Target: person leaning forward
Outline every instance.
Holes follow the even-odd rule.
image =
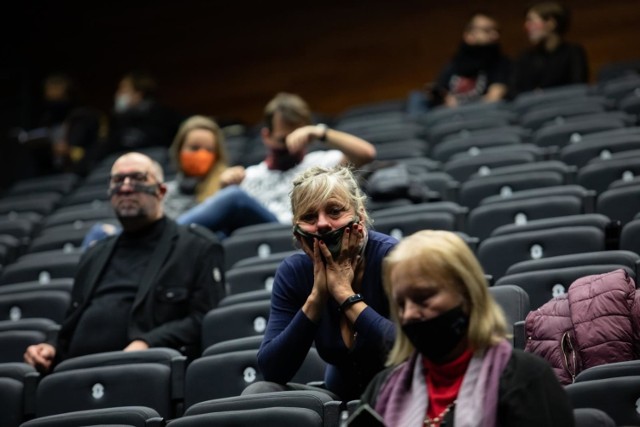
[[[71,304],[55,341],[29,346],[24,355],[25,362],[34,366],[42,372],[48,372],[57,363],[68,358],[101,352],[122,350],[127,351],[144,350],[150,347],[168,347],[177,349],[192,359],[200,354],[200,337],[202,317],[224,297],[223,252],[221,244],[211,232],[197,225],[181,226],[164,216],[163,201],[166,191],[161,166],[145,155],[138,153],[128,153],[118,158],[112,167],[109,188],[110,200],[123,229],[122,234],[104,239],[88,249],[81,259],[75,276]]]

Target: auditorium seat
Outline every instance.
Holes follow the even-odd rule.
[[[77,427],[81,426],[86,427],[96,426],[145,427],[164,427],[166,424],[165,419],[154,409],[142,406],[121,406],[117,407],[89,410],[68,412],[59,414],[41,417],[30,420],[21,425],[21,427]]]
[[[600,251],[605,249],[605,234],[602,229],[592,226],[566,226],[560,227],[516,232],[508,234],[491,236],[481,242],[477,251],[480,262],[486,273],[492,275],[494,280],[498,280],[510,266],[518,262],[530,259],[536,259],[573,253]]]
[[[23,362],[24,358],[23,356],[26,349],[29,345],[38,344],[54,338],[59,330],[59,325],[51,320],[43,318],[28,318],[17,320],[8,320],[0,321],[0,363],[13,362]]]
[[[578,382],[566,386],[565,388],[574,409],[583,408],[593,408],[602,410],[610,416],[618,426],[629,426],[640,425],[640,414],[637,410],[637,400],[640,395],[640,376],[631,376],[609,378]]]
[[[9,320],[13,321],[30,318],[45,318],[61,324],[70,305],[71,297],[68,291],[57,290],[50,290],[45,288],[38,291],[22,292],[0,294],[0,321]]]
[[[92,409],[111,408],[121,406],[142,406],[152,408],[163,417],[173,417],[181,414],[184,388],[184,377],[186,358],[176,350],[168,348],[151,348],[147,350],[130,352],[118,351],[92,354],[68,359],[58,364],[51,373],[40,381],[37,391],[36,412],[38,417]]]
[[[264,380],[257,364],[257,349],[234,351],[200,357],[192,362],[187,369],[185,383],[185,409],[189,409],[193,405],[199,402],[226,397],[239,396],[246,387],[254,382]],[[296,375],[292,378],[291,382],[306,384],[310,382],[323,381],[324,375],[325,363],[317,353],[316,349],[312,347],[306,357]]]
[[[202,348],[204,349],[212,345],[226,340],[255,335],[261,335],[265,333],[270,311],[270,300],[259,300],[237,304],[213,308],[205,315],[202,321]]]
[[[184,417],[170,421],[166,427],[207,427],[211,426],[228,427],[251,427],[257,425],[264,427],[296,427],[300,426],[317,427],[322,427],[325,425],[322,418],[315,411],[304,408],[266,407],[265,408],[244,410],[240,411],[224,411]]]
[[[0,363],[0,402],[2,402],[2,410],[0,410],[0,425],[4,427],[18,427],[21,423],[35,414],[35,392],[39,378],[40,377],[34,367],[24,363],[17,362],[13,363]]]
[[[637,278],[635,269],[622,265],[612,263],[610,264],[598,263],[600,264],[553,268],[516,273],[506,274],[501,277],[495,282],[494,287],[497,288],[507,285],[516,285],[523,289],[529,296],[531,309],[535,310],[553,298],[565,294],[573,282],[578,279],[585,276],[607,273],[622,268],[635,280]]]
[[[326,393],[310,390],[291,391],[277,392],[237,396],[209,400],[194,404],[185,411],[185,418],[197,415],[231,411],[236,412],[242,412],[276,407],[281,408],[303,408],[313,412],[323,420],[322,426],[328,427],[332,426],[339,427],[340,402],[332,400]],[[308,425],[306,424],[292,424],[297,426]],[[281,420],[287,419],[286,414]]]

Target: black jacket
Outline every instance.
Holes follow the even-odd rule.
[[[206,312],[216,306],[225,293],[224,280],[224,261],[222,245],[212,233],[198,225],[182,226],[167,218],[167,225],[145,271],[132,306],[128,335],[131,340],[140,339],[145,341],[152,347],[169,347],[177,349],[192,358],[200,355],[201,323]],[[80,261],[74,282],[71,304],[57,337],[56,350],[56,363],[66,358],[71,340],[78,323],[89,303],[103,270],[107,267],[119,236],[113,236],[99,242],[85,253]]]

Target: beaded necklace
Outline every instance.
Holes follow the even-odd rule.
[[[442,413],[432,419],[428,417],[427,416],[424,420],[424,426],[429,427],[439,427],[441,422],[443,421],[445,416],[450,412],[455,405],[456,404],[456,400],[455,400],[447,406],[442,412]]]

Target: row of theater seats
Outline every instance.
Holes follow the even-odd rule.
[[[640,138],[636,114],[627,108],[621,115],[621,86],[631,96],[639,81],[629,78],[606,87],[577,86],[524,96],[512,103],[464,107],[456,110],[434,110],[418,121],[409,121],[395,102],[353,109],[339,117],[332,125],[374,141],[381,160],[390,161],[368,176],[365,185],[375,180],[375,173],[395,168],[430,190],[420,204],[401,195],[369,200],[375,229],[400,238],[425,227],[457,231],[477,253],[492,283],[491,290],[513,324],[514,346],[522,348],[525,341],[523,320],[528,312],[564,291],[576,277],[623,268],[635,279],[638,265],[634,189],[637,185],[633,160]],[[265,396],[252,402],[237,396],[248,383],[262,378],[254,358],[269,315],[270,288],[278,263],[293,250],[290,226],[268,225],[241,229],[224,242],[229,296],[204,318],[202,338],[204,353],[187,367],[179,354],[165,349],[134,356],[113,353],[80,358],[59,366],[55,374],[43,379],[19,361],[26,345],[54,334],[68,304],[74,269],[79,256],[77,245],[94,221],[115,221],[105,201],[110,158],[84,180],[63,176],[18,183],[0,198],[0,214],[6,213],[5,221],[0,221],[0,243],[3,266],[0,280],[0,346],[0,362],[10,373],[0,392],[21,391],[1,401],[18,402],[19,414],[2,425],[18,425],[23,419],[38,416],[27,425],[56,425],[74,417],[72,411],[120,406],[143,406],[133,410],[135,419],[158,425],[175,418],[169,425],[203,425],[214,421],[224,425],[225,417],[259,416],[264,425],[282,425],[289,420],[307,419],[309,425],[339,425],[340,402],[323,402],[318,396],[309,398],[317,404],[304,414],[278,407],[287,415],[267,413],[275,403],[309,409],[300,396]],[[577,407],[602,407],[620,424],[634,424],[620,393],[636,392],[639,382],[619,386],[619,379],[607,379],[574,388],[572,398]],[[321,381],[324,364],[312,349],[297,381]],[[617,396],[600,406],[590,399],[614,381]],[[248,135],[233,137],[233,144],[246,144],[239,153],[260,145]],[[158,149],[149,153],[170,169],[165,149]],[[130,423],[122,418],[104,418],[103,423]],[[544,119],[548,107],[562,112]],[[587,387],[586,398],[580,400],[581,387]],[[604,381],[595,392],[587,388]],[[21,224],[14,231],[8,224]]]
[[[341,419],[353,413],[359,401],[341,402],[333,400],[324,393],[314,391],[274,392],[257,395],[216,397],[207,396],[188,387],[193,380],[190,366],[185,369],[183,357],[171,349],[158,348],[147,351],[126,354],[118,352],[81,357],[61,364],[55,372],[37,382],[38,374],[23,364],[0,364],[0,394],[3,404],[0,420],[3,426],[76,426],[83,425],[198,426],[202,425],[247,426],[257,422],[265,426],[339,426]],[[598,366],[582,371],[573,383],[565,388],[576,411],[576,418],[578,426],[637,425],[640,418],[633,403],[637,397],[640,383],[640,361],[629,361]],[[220,382],[230,379],[224,373],[209,371],[201,382]],[[229,353],[226,369],[230,371],[240,370],[244,366],[236,361],[236,353]],[[21,424],[26,417],[32,419]]]

